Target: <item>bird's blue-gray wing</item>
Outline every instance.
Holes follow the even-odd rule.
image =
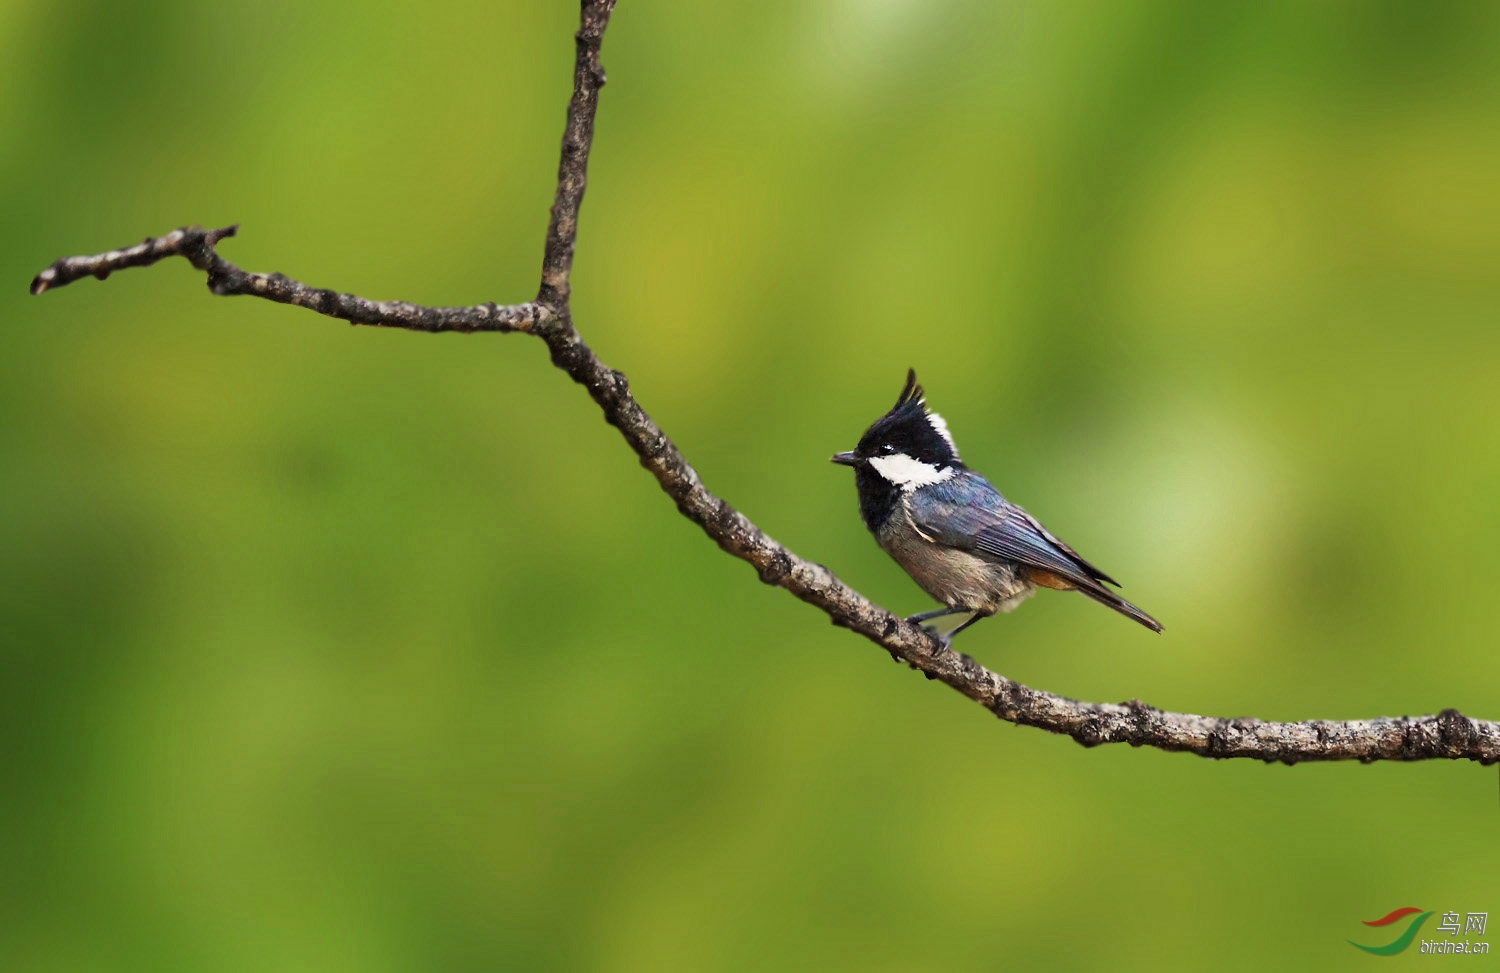
[[[922,491],[924,495],[908,504],[915,528],[939,543],[1003,560],[1013,561],[1051,572],[1085,587],[1097,587],[1098,581],[1119,584],[1080,556],[1069,546],[1055,537],[1025,510],[1007,501],[983,479],[972,473],[960,480],[937,484]]]

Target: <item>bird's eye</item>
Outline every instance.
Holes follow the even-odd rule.
[[[881,447],[881,453],[885,455],[893,455],[896,451],[894,445],[886,444]]]

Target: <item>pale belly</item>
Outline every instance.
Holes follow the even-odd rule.
[[[1010,610],[1036,591],[1031,583],[1018,576],[1012,565],[985,560],[967,552],[941,546],[923,538],[907,520],[898,514],[877,536],[878,543],[930,596],[950,607],[961,607],[987,615]]]

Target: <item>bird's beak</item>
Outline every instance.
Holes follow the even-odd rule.
[[[834,455],[829,459],[832,463],[849,466],[857,466],[860,461],[855,452],[842,452]]]

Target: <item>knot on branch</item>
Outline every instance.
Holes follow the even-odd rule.
[[[1155,728],[1155,720],[1161,715],[1159,711],[1138,699],[1134,698],[1122,704],[1129,712],[1130,728],[1127,739],[1131,746],[1138,747],[1144,745],[1152,738]]]
[[[1441,741],[1449,755],[1457,756],[1469,751],[1476,745],[1479,736],[1472,721],[1455,709],[1449,708],[1441,711],[1437,716],[1436,721]]]
[[[757,572],[761,581],[767,585],[778,586],[791,574],[793,567],[791,559],[785,551],[777,550],[772,555],[769,560],[757,568]]]
[[[1109,741],[1106,734],[1106,721],[1102,713],[1092,712],[1087,715],[1078,727],[1071,735],[1075,741],[1086,748],[1093,748]]]

